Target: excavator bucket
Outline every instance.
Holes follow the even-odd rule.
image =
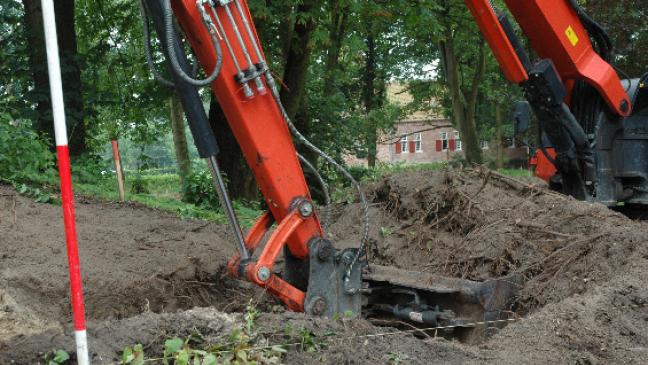
[[[394,317],[417,325],[422,328],[439,328],[465,342],[475,342],[483,338],[488,328],[500,328],[513,317],[511,309],[514,300],[517,296],[523,279],[515,276],[481,282],[445,277],[428,273],[410,271],[389,267],[372,265],[366,267],[363,273],[364,314],[374,317]]]

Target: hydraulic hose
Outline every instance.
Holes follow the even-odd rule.
[[[366,251],[369,235],[369,215],[368,210],[369,208],[366,196],[361,186],[353,176],[341,165],[330,156],[321,150],[300,133],[293,123],[281,101],[278,89],[274,87],[275,83],[269,70],[266,75],[266,79],[273,80],[268,83],[270,83],[273,96],[288,126],[292,133],[298,140],[301,143],[321,157],[328,163],[334,167],[353,185],[357,192],[363,209],[363,229],[362,233],[361,244],[357,252],[349,266],[347,273],[347,277],[349,277],[352,269],[357,263],[362,255],[367,253]]]
[[[210,85],[218,76],[222,67],[222,51],[218,40],[214,31],[210,30],[210,34],[216,53],[216,64],[211,74],[206,79],[200,80],[194,79],[185,73],[178,63],[177,56],[174,47],[169,47],[169,57],[171,65],[171,69],[184,81],[189,84],[200,87]],[[174,44],[177,36],[173,23],[173,12],[170,0],[163,0],[163,6],[165,25],[166,40],[167,44]],[[199,6],[203,5],[197,4]]]
[[[612,61],[614,52],[614,46],[608,34],[602,26],[587,14],[583,8],[578,4],[577,0],[569,0],[569,3],[576,12],[579,18],[583,23],[585,27],[592,35],[595,39],[598,46],[601,57],[608,63]]]
[[[144,4],[144,0],[140,0],[139,3],[140,14],[143,20],[143,27],[145,54],[148,67],[155,80],[166,86],[171,87],[175,86],[173,82],[166,79],[159,73],[155,67],[153,60],[152,53],[152,49],[150,36],[149,21],[148,13]]]
[[[307,167],[315,175],[322,190],[324,196],[325,202],[325,208],[329,208],[331,204],[331,200],[328,186],[324,179],[317,169],[302,155],[298,154],[299,159],[305,167]],[[330,210],[326,209],[325,215],[322,218],[322,227],[327,228],[330,222]]]

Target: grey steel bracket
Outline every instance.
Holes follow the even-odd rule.
[[[346,316],[356,317],[360,314],[362,302],[360,291],[362,285],[361,274],[361,265],[355,265],[347,279],[346,275],[357,249],[348,249],[338,253],[329,241],[317,237],[309,243],[309,280],[304,307],[306,313],[311,315],[332,318],[339,316]],[[345,285],[352,288],[357,290],[345,290]]]

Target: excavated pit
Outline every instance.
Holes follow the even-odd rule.
[[[285,328],[306,328],[326,343],[312,352],[289,347],[283,363],[394,363],[477,363],[508,364],[535,363],[642,363],[648,356],[648,291],[644,283],[648,280],[648,224],[631,220],[602,206],[583,203],[549,192],[536,180],[519,181],[482,170],[411,172],[388,176],[366,188],[371,199],[370,262],[458,278],[482,281],[519,273],[525,280],[511,310],[526,319],[492,331],[485,343],[475,346],[446,340],[434,333],[379,336],[375,334],[395,331],[364,320],[323,320],[287,312],[261,290],[224,277],[222,268],[235,250],[226,227],[200,221],[176,219],[173,215],[131,204],[109,204],[80,199],[77,206],[81,258],[85,289],[90,345],[95,364],[116,363],[123,347],[142,342],[151,356],[159,355],[165,338],[201,333],[207,341],[218,342],[245,322],[242,312],[251,300],[261,313],[257,325],[272,343],[286,343]],[[0,188],[0,363],[39,364],[44,353],[54,348],[74,349],[71,333],[65,249],[59,207],[35,203],[6,186]],[[329,231],[333,242],[356,245],[361,227],[360,206],[353,204],[334,206],[334,221]]]

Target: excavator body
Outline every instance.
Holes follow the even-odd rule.
[[[278,85],[270,69],[245,0],[142,0],[143,17],[151,16],[165,54],[174,86],[181,96],[188,120],[201,157],[206,159],[223,206],[228,215],[239,250],[227,266],[232,276],[257,284],[281,300],[289,309],[320,316],[373,314],[393,316],[422,326],[470,329],[485,323],[495,325],[506,321],[521,282],[516,276],[485,282],[475,282],[371,265],[366,262],[366,230],[357,249],[337,250],[327,237],[313,203],[292,136],[335,166],[335,161],[312,145],[295,129],[280,100]],[[645,91],[637,82],[624,86],[609,63],[595,51],[581,16],[568,0],[506,0],[507,5],[542,59],[535,64],[531,63],[506,16],[496,13],[488,0],[465,0],[508,79],[522,86],[533,109],[544,120],[541,124],[556,150],[555,163],[568,192],[582,198],[592,195],[592,186],[608,177],[616,179],[616,159],[634,151],[638,154],[648,147],[642,137],[648,134],[642,123],[646,112]],[[244,237],[229,201],[217,163],[218,149],[195,86],[208,84],[220,104],[269,209]],[[592,138],[574,115],[577,104],[583,100],[582,90],[596,96],[600,110]],[[199,82],[190,78],[190,67],[178,34],[183,33],[204,73],[214,77]],[[637,158],[624,161],[623,178],[638,181],[647,178],[648,160]],[[604,134],[613,137],[593,144],[591,140]],[[285,265],[282,269],[274,266],[282,253]],[[337,166],[355,185],[360,187],[341,167]],[[363,193],[359,188],[360,200],[367,206]],[[636,102],[639,106],[634,113],[632,107]]]

